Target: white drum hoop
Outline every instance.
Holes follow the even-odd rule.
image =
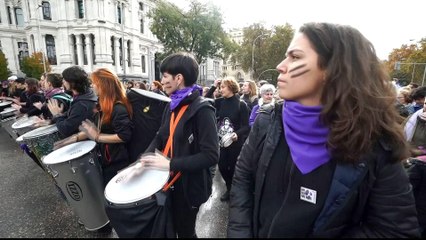
[[[137,202],[146,198],[154,194],[160,190],[167,182],[169,178],[169,171],[165,170],[151,169],[145,169],[128,179],[125,177],[133,173],[131,172],[136,170],[135,169],[137,165],[133,166],[125,169],[117,174],[110,180],[105,188],[105,198],[112,204],[122,205],[126,205]]]
[[[74,143],[71,144],[58,149],[50,153],[43,158],[43,163],[47,165],[52,165],[76,159],[88,153],[95,148],[97,142],[89,140],[85,140],[87,141],[82,141]]]
[[[12,112],[17,111],[16,109],[12,108],[8,108],[4,109],[1,113],[0,111],[0,114],[4,114]]]
[[[170,102],[171,100],[170,98],[160,94],[154,93],[154,92],[141,89],[136,88],[132,88],[130,89],[141,95],[145,96],[149,98],[156,99],[160,101],[166,102]]]
[[[27,117],[23,117],[19,119],[17,119],[17,120],[12,126],[13,129],[19,129],[28,127],[32,126],[37,118],[36,116],[31,116],[33,117],[25,118]]]
[[[51,125],[45,126],[37,128],[26,133],[22,135],[23,140],[28,139],[36,138],[41,136],[50,134],[58,131],[57,126],[53,124]]]
[[[0,107],[7,106],[7,105],[11,105],[13,103],[9,101],[2,101],[4,102],[0,102]]]

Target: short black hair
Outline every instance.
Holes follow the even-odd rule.
[[[79,66],[73,66],[66,68],[62,73],[62,75],[63,79],[69,83],[72,90],[76,90],[76,91],[81,94],[87,92],[89,87],[90,87],[90,82],[88,78],[88,75],[84,69]]]
[[[193,85],[197,80],[199,72],[199,67],[197,62],[195,58],[192,54],[185,52],[179,52],[170,55],[165,58],[162,62],[160,67],[160,71],[162,74],[166,72],[174,76],[178,74],[182,74],[184,79],[184,85],[189,86]]]
[[[425,98],[426,94],[426,86],[422,86],[424,87],[419,87],[412,90],[412,92],[410,96],[411,99],[416,100],[423,98]]]
[[[15,81],[15,83],[25,84],[25,78],[21,77],[18,77]]]

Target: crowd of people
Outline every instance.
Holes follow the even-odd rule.
[[[72,66],[60,73],[45,73],[41,79],[18,79],[10,86],[3,85],[4,98],[13,100],[13,107],[22,114],[40,117],[37,126],[55,124],[63,139],[55,143],[55,149],[89,138],[98,144],[105,186],[119,171],[132,164],[126,151],[134,128],[139,128],[132,120],[134,111],[126,93],[132,88],[149,90],[170,98],[157,133],[144,153],[156,153],[158,149],[162,154],[141,155],[136,161],[144,167],[170,171],[168,200],[170,204],[173,227],[173,237],[197,237],[195,230],[196,219],[200,206],[208,200],[212,192],[212,177],[217,166],[226,186],[226,191],[219,199],[229,204],[228,237],[246,238],[281,237],[425,237],[426,215],[426,183],[423,179],[426,168],[426,88],[411,84],[406,87],[397,87],[390,82],[370,42],[354,27],[325,23],[306,23],[296,32],[281,63],[276,67],[279,72],[276,85],[248,80],[240,83],[231,77],[215,80],[212,86],[200,86],[196,84],[199,73],[199,65],[192,54],[183,52],[171,54],[163,60],[160,67],[162,79],[151,83],[128,81],[126,87],[115,73],[105,68],[96,69],[89,76],[81,67]]]

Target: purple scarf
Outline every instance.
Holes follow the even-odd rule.
[[[200,96],[202,93],[202,88],[199,86],[195,84],[193,86],[184,88],[176,91],[173,93],[172,93],[170,97],[171,99],[170,108],[172,112],[178,105],[179,105],[181,101],[191,94],[194,90],[196,90],[200,91]]]
[[[295,164],[302,173],[302,174],[306,174],[326,163],[330,160],[330,154],[326,146],[329,130],[327,127],[320,123],[319,117],[323,106],[306,106],[294,101],[285,101],[282,114],[284,130],[284,134],[289,147],[292,159]]]
[[[45,92],[45,94],[44,94],[47,99],[49,99],[54,95],[59,93],[63,93],[64,91],[63,89],[59,88],[54,88],[50,90]]]

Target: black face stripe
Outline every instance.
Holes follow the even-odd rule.
[[[301,72],[297,73],[296,73],[292,75],[289,76],[292,78],[298,77],[310,71],[310,69],[307,69]]]
[[[308,64],[303,64],[298,66],[297,66],[293,68],[290,70],[289,69],[289,73],[290,73],[297,70],[302,68],[306,66]]]

